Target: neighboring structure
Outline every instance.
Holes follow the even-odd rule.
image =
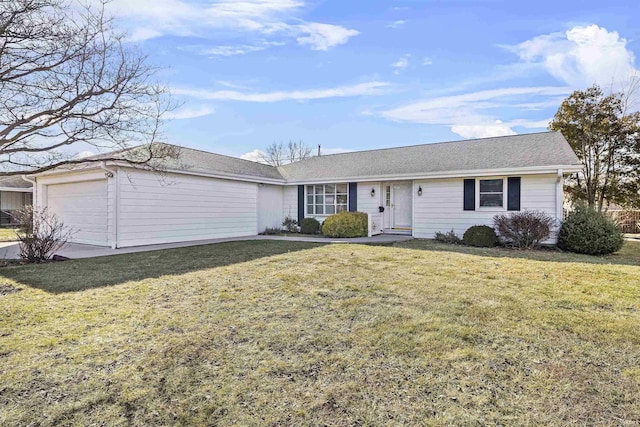
[[[558,219],[562,218],[563,176],[581,170],[578,159],[560,132],[531,134],[356,152],[315,157],[280,167],[276,167],[206,152],[183,148],[180,159],[166,162],[163,174],[133,168],[124,163],[94,164],[70,170],[56,170],[37,175],[36,204],[47,206],[76,231],[74,241],[81,243],[118,247],[254,235],[269,227],[279,227],[286,216],[300,220],[305,217],[315,217],[322,221],[328,215],[342,211],[361,211],[378,218],[384,231],[405,233],[421,238],[432,238],[435,232],[452,230],[461,235],[469,227],[476,224],[491,224],[494,215],[501,212],[529,209],[541,210]]]
[[[16,211],[32,203],[33,184],[25,180],[20,176],[10,176],[12,177],[0,178],[0,227],[6,227],[15,225],[14,215]]]

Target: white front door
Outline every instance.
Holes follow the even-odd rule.
[[[384,216],[384,228],[388,229],[392,228],[397,229],[411,229],[412,225],[412,182],[390,182],[383,184],[383,206],[385,207]]]
[[[412,187],[411,182],[392,183],[392,228],[401,228],[410,229],[412,226]]]

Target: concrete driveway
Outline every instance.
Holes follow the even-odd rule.
[[[69,243],[55,254],[73,259],[88,258],[142,252],[184,247],[196,246],[235,241],[260,240],[277,240],[302,241],[320,243],[351,244],[381,244],[399,242],[413,239],[411,236],[401,235],[382,234],[370,237],[343,239],[333,239],[320,236],[316,237],[307,236],[277,235],[261,235],[241,237],[204,240],[189,242],[184,242],[113,249],[105,247],[81,244]],[[18,242],[0,242],[0,259],[15,259],[19,258]]]

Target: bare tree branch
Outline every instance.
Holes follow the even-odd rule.
[[[277,143],[275,142],[266,148],[264,157],[260,160],[273,166],[279,166],[290,163],[306,159],[312,156],[312,148],[308,146],[301,141],[289,141],[287,145],[282,142]]]
[[[146,56],[138,52],[134,46],[125,42],[124,35],[114,31],[111,18],[105,15],[105,2],[94,6],[62,0],[0,0],[0,176],[42,172],[57,167],[85,162],[74,158],[75,153],[88,150],[125,152],[131,146],[146,145],[150,155],[133,161],[124,157],[115,159],[140,164],[172,154],[163,144],[154,144],[161,136],[162,114],[175,107],[166,88],[154,82],[156,69],[148,64]]]

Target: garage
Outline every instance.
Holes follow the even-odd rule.
[[[66,226],[70,227],[73,233],[71,242],[98,245],[108,245],[108,238],[107,179],[90,181],[46,185],[47,201],[49,210],[61,218]]]

